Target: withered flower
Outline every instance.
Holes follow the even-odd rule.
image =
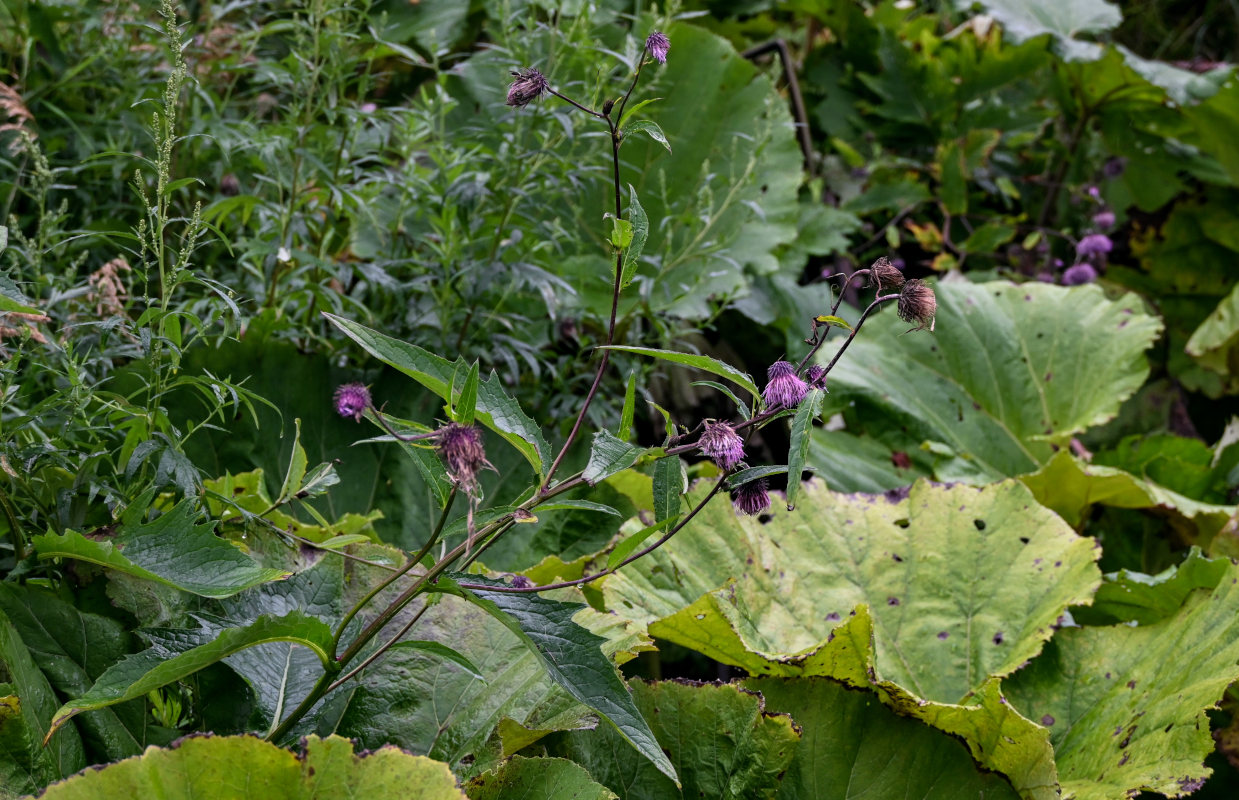
[[[920,279],[911,279],[906,282],[897,301],[897,312],[899,317],[907,322],[916,324],[915,330],[922,330],[927,328],[932,332],[934,328],[936,309],[936,300],[933,290]]]
[[[521,107],[536,99],[549,90],[549,85],[545,77],[536,68],[531,68],[523,72],[515,71],[511,73],[514,77],[507,94],[506,104],[510,106]]]

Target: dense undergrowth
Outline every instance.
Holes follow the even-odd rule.
[[[0,797],[229,796],[258,784],[279,797],[362,791],[376,797],[1028,797],[1231,796],[1239,785],[1239,522],[1239,280],[1239,86],[1230,64],[1238,23],[1225,3],[1128,2],[996,0],[927,4],[847,0],[717,3],[336,0],[85,4],[20,0],[0,8]]]

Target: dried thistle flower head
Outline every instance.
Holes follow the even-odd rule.
[[[729,471],[744,458],[743,440],[728,423],[707,421],[704,425],[704,430],[698,441],[698,446],[702,454],[712,459],[719,468],[725,471]]]
[[[768,382],[763,392],[763,397],[769,409],[788,408],[794,408],[802,401],[808,390],[807,384],[796,374],[795,366],[786,361],[776,361],[768,369]]]
[[[665,64],[670,47],[669,38],[663,33],[659,31],[654,31],[649,34],[645,43],[645,50],[656,60],[660,63]]]
[[[905,280],[903,274],[886,256],[877,259],[870,267],[870,274],[879,295],[888,290],[898,291],[903,287]]]
[[[768,489],[767,479],[763,477],[743,484],[735,489],[732,493],[732,504],[738,513],[751,516],[756,515],[769,508],[771,504]]]
[[[536,68],[531,68],[525,71],[512,71],[514,79],[509,88],[507,95],[506,104],[510,106],[521,107],[536,99],[549,90],[549,85],[545,77]]]
[[[360,422],[366,409],[371,405],[371,399],[369,389],[362,383],[349,383],[339,386],[334,395],[336,410],[340,416]]]
[[[805,373],[805,379],[810,388],[823,390],[827,390],[826,376],[826,372],[824,367],[818,364],[814,364],[809,366]]]
[[[449,478],[460,490],[471,496],[476,496],[480,488],[477,481],[477,473],[484,467],[493,468],[486,458],[480,429],[473,425],[463,425],[451,422],[438,430],[435,435],[436,447],[446,469]]]
[[[934,328],[936,312],[936,300],[933,290],[920,279],[911,279],[906,282],[897,301],[897,314],[904,321],[917,324],[912,330],[922,330],[927,328],[932,332]]]

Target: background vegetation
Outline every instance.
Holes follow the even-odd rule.
[[[313,794],[334,781],[379,793],[425,786],[425,796],[740,797],[1123,797],[1137,792],[1229,798],[1238,788],[1239,557],[1239,280],[1239,89],[1232,67],[1239,22],[1230,3],[993,0],[928,3],[818,0],[650,5],[622,0],[320,0],[186,3],[7,1],[0,8],[0,788],[17,796],[196,731],[218,733],[56,785],[47,796],[119,796],[198,769]],[[536,597],[578,649],[598,655],[633,714],[630,728],[581,693],[589,681],[558,670],[543,641],[501,614],[441,593],[417,602],[419,646],[394,647],[287,731],[278,724],[309,692],[349,608],[441,527],[445,549],[524,502],[568,437],[607,338],[612,285],[610,141],[603,125],[553,98],[507,107],[508,71],[536,65],[556,88],[595,108],[620,94],[650,29],[670,35],[668,63],[642,73],[640,115],[665,136],[625,140],[621,179],[649,218],[648,241],[617,311],[615,343],[708,356],[760,379],[771,362],[803,358],[814,321],[844,295],[838,315],[854,326],[869,295],[855,272],[882,256],[937,290],[935,331],[910,333],[891,308],[873,316],[831,374],[816,417],[777,419],[746,441],[750,464],[806,465],[768,514],[739,518],[725,501],[710,504],[663,548],[601,581]],[[739,383],[631,352],[614,352],[584,430],[619,431],[633,458],[495,541],[468,570],[494,579],[573,580],[622,559],[651,528],[701,501],[719,470],[695,452],[670,457],[660,448],[704,419],[737,419]],[[360,381],[404,432],[457,414],[463,393],[450,377],[441,393],[426,390],[429,362],[386,350],[385,336],[468,366],[528,419],[489,427],[480,504],[453,503],[429,453],[335,413],[334,388]],[[588,471],[600,451],[583,435],[562,472]],[[378,753],[359,761],[336,733]],[[826,364],[845,337],[835,336],[815,356]],[[195,652],[194,669],[155,673]]]

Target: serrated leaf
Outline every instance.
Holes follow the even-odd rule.
[[[477,679],[485,682],[486,678],[476,666],[466,657],[458,651],[439,642],[433,641],[408,640],[399,642],[392,646],[389,650],[410,650],[424,652],[434,655],[442,659],[453,662]]]
[[[675,769],[662,750],[616,669],[599,648],[604,639],[572,621],[573,617],[585,604],[559,602],[536,594],[489,591],[486,586],[506,586],[501,582],[466,574],[456,574],[449,577],[460,582],[463,596],[500,620],[539,656],[551,679],[579,701],[597,712],[611,724],[619,734],[662,773],[678,784]]]
[[[655,461],[653,480],[653,503],[656,522],[662,522],[680,514],[683,494],[687,489],[687,474],[682,461],[678,456],[668,456]]]
[[[752,467],[737,471],[727,478],[727,489],[735,489],[742,485],[758,479],[775,475],[788,473],[788,467],[784,465],[769,465],[765,466]]]
[[[592,485],[631,466],[645,450],[641,447],[629,444],[606,431],[595,432],[589,459],[583,474],[584,480]]]
[[[804,466],[810,447],[813,424],[820,412],[823,394],[820,389],[810,389],[796,411],[791,427],[787,469],[788,478],[787,491],[787,510],[794,509],[796,499],[800,491]]]
[[[622,261],[621,288],[625,288],[631,283],[639,264],[639,259],[644,250],[649,234],[649,223],[648,218],[640,202],[635,188],[629,184],[630,198],[628,213],[630,222],[631,237],[629,242],[624,245],[624,251]]]
[[[182,740],[174,749],[152,748],[139,757],[86,772],[48,788],[42,797],[52,800],[95,800],[102,797],[141,797],[145,800],[229,800],[240,797],[300,798],[353,797],[377,798],[416,797],[420,800],[465,800],[466,796],[457,788],[455,779],[447,765],[422,756],[412,755],[390,745],[369,753],[355,753],[351,741],[335,735],[325,739],[309,735],[298,754],[251,736],[220,737],[207,734]]]
[[[601,348],[648,356],[705,371],[729,380],[743,388],[756,398],[760,396],[760,392],[749,375],[727,364],[707,356],[687,354],[678,352],[644,347],[612,345]]]
[[[672,150],[665,134],[657,124],[650,120],[635,120],[626,124],[622,132],[623,137],[631,136],[633,133],[640,132],[646,133],[650,138],[659,143],[671,154]]]
[[[289,461],[281,489],[275,504],[284,504],[300,493],[308,464],[305,451],[300,442],[301,428],[301,421],[298,417],[294,422],[294,439]]]
[[[444,400],[448,401],[455,364],[415,345],[398,340],[336,315],[324,313],[325,317],[376,358],[409,376]],[[549,450],[541,431],[520,407],[518,402],[505,392],[493,370],[488,380],[479,381],[476,411],[476,421],[491,429],[515,447],[529,462],[538,475],[543,475],[543,464]]]
[[[1025,715],[1047,727],[1054,743],[1064,798],[1099,800],[1128,795],[1144,788],[1174,797],[1198,787],[1212,771],[1202,763],[1214,747],[1206,711],[1217,703],[1228,685],[1239,678],[1239,569],[1230,564],[1213,589],[1194,591],[1175,614],[1150,625],[1071,628],[1060,629],[1042,654],[1006,684],[1009,698]]]
[[[53,718],[48,738],[69,719],[84,711],[99,709],[146,695],[150,691],[182,679],[233,654],[250,647],[273,642],[289,642],[307,647],[316,654],[323,666],[327,665],[332,645],[332,629],[320,620],[296,610],[280,617],[265,615],[243,627],[222,629],[213,640],[170,657],[166,650],[156,647],[128,656],[105,671],[86,693],[62,705]]]
[[[621,128],[624,122],[641,110],[643,108],[663,98],[648,98],[630,106],[625,109],[624,117],[620,122]]]
[[[472,425],[476,415],[479,381],[479,363],[475,360],[469,369],[458,397],[455,401],[453,410],[455,421],[463,425]]]
[[[94,540],[72,530],[61,535],[51,534],[34,537],[32,543],[40,558],[62,557],[87,561],[134,576],[156,581],[203,597],[222,598],[266,582],[287,577],[289,573],[278,569],[264,568],[231,544],[213,534],[214,523],[198,523],[192,500],[185,499],[153,521],[134,525],[121,523],[114,540]]]
[[[633,371],[628,378],[625,393],[624,403],[621,414],[621,419],[617,435],[620,440],[626,441],[630,438],[635,414],[635,394],[637,373]]]

